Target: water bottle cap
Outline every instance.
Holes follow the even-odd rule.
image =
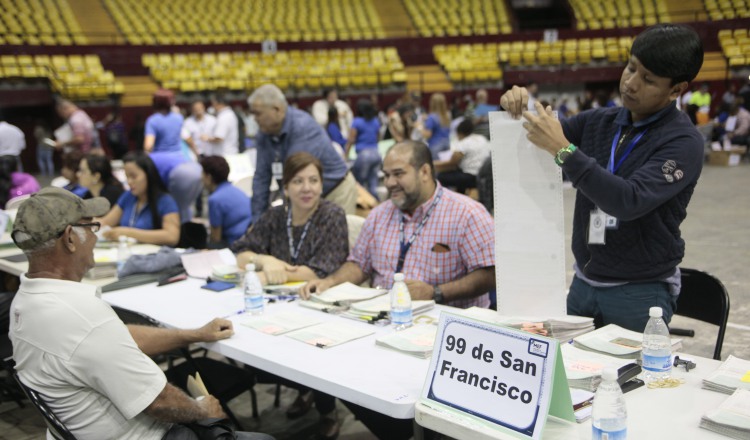
[[[651,307],[649,310],[649,316],[655,318],[659,318],[663,316],[663,312],[661,307],[655,306],[656,307]]]
[[[251,263],[245,265],[245,271],[250,271],[255,272],[256,268],[255,269],[255,264]]]
[[[395,282],[399,282],[404,281],[405,278],[403,273],[395,273],[394,276],[394,280]]]
[[[616,381],[618,377],[618,374],[616,369],[612,368],[603,368],[601,376],[603,381]]]

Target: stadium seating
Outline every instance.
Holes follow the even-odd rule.
[[[750,18],[750,6],[746,0],[705,0],[705,7],[709,17],[712,20],[716,20],[742,18]]]
[[[111,95],[124,93],[122,83],[116,81],[112,72],[103,69],[100,59],[97,55],[32,55],[2,55],[0,59],[0,79],[22,79],[45,78],[49,80],[52,91],[70,99],[94,100],[107,98]]]
[[[88,40],[83,34],[79,25],[69,5],[66,0],[0,0],[0,8],[3,12],[0,16],[0,44],[60,45],[79,45],[88,44]]]
[[[142,56],[142,64],[149,69],[152,77],[165,88],[183,92],[191,92],[217,89],[250,90],[264,83],[273,82],[282,89],[308,89],[315,90],[327,87],[344,87],[363,88],[383,87],[405,82],[404,66],[394,47],[377,48],[280,51],[274,54],[255,52],[184,53],[180,54],[158,53],[147,53]]]
[[[139,45],[166,44],[215,44],[260,42],[264,40],[287,41],[324,41],[384,38],[385,34],[378,15],[370,1],[329,0],[276,0],[272,2],[223,0],[164,0],[160,1],[144,0],[102,0],[118,27],[129,43]]]
[[[618,0],[610,1],[588,0],[569,0],[577,21],[577,29],[581,30],[592,29],[596,30],[645,26],[651,25],[661,22],[667,22],[672,21],[664,0]]]
[[[508,34],[512,31],[507,10],[504,2],[484,0],[405,0],[404,5],[420,35],[424,37],[460,36],[479,35]]]
[[[722,51],[728,62],[729,67],[740,67],[747,66],[750,61],[750,37],[748,34],[748,29],[726,29],[719,31],[718,36]]]

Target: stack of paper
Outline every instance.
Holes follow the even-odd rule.
[[[308,327],[287,333],[286,336],[320,348],[328,348],[373,334],[375,332],[368,326],[354,326],[341,322],[344,320],[337,320]]]
[[[270,335],[278,335],[303,328],[320,323],[320,320],[309,316],[294,312],[282,312],[276,314],[253,317],[242,322],[241,324]]]
[[[353,303],[361,301],[368,300],[387,293],[387,290],[361,287],[349,282],[345,282],[329,289],[319,294],[315,294],[311,295],[310,300],[312,301],[335,306],[347,306]]]
[[[390,311],[390,295],[381,295],[369,300],[352,303],[346,314],[357,316],[378,317],[383,316]],[[420,313],[430,310],[435,307],[435,302],[432,300],[414,300],[412,303],[412,315],[414,316]]]
[[[574,413],[577,423],[582,423],[591,417],[594,394],[593,392],[579,389],[571,389],[571,398],[573,405]]]
[[[631,363],[631,360],[619,358],[577,348],[569,344],[560,344],[567,378],[570,387],[591,391],[595,391],[598,387],[601,381],[601,373],[604,368],[610,367],[618,370],[625,365]]]
[[[699,426],[701,427],[735,439],[745,440],[750,438],[750,391],[743,389],[737,389],[733,394],[716,409],[709,412],[702,417]]]
[[[466,316],[472,317],[541,335],[555,338],[561,341],[566,342],[577,336],[587,333],[594,330],[593,318],[574,316],[547,317],[531,316],[513,316],[501,315],[490,309],[473,307],[460,312]]]
[[[643,334],[625,329],[614,324],[610,324],[586,334],[573,338],[574,346],[587,350],[603,353],[608,355],[626,359],[636,359],[640,357],[641,353],[641,346],[643,339]],[[677,338],[672,338],[672,351],[678,351],[682,346],[681,339]]]
[[[703,388],[728,394],[732,394],[737,389],[741,389],[750,390],[750,361],[744,360],[730,355],[727,360],[722,363],[718,369],[706,377],[703,381]]]
[[[437,329],[435,325],[426,324],[428,325],[416,325],[401,331],[394,332],[376,339],[376,345],[397,350],[410,355],[420,358],[427,358],[431,356]]]

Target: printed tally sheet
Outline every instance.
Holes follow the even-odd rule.
[[[565,249],[562,183],[562,172],[549,153],[535,146],[527,140],[522,118],[514,121],[506,112],[491,112],[489,116],[493,168],[497,302],[499,312],[505,315],[539,315],[560,316],[566,314],[565,302],[567,291],[565,269]]]

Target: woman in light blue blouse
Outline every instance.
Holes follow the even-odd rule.
[[[120,236],[124,236],[133,238],[140,242],[152,244],[174,246],[178,243],[180,234],[180,223],[179,212],[176,201],[165,190],[156,167],[151,159],[146,154],[138,152],[127,153],[123,159],[125,173],[130,190],[122,194],[115,205],[111,208],[110,212],[101,219],[102,224],[110,226],[110,230],[104,232],[104,236],[111,240],[118,240]]]

